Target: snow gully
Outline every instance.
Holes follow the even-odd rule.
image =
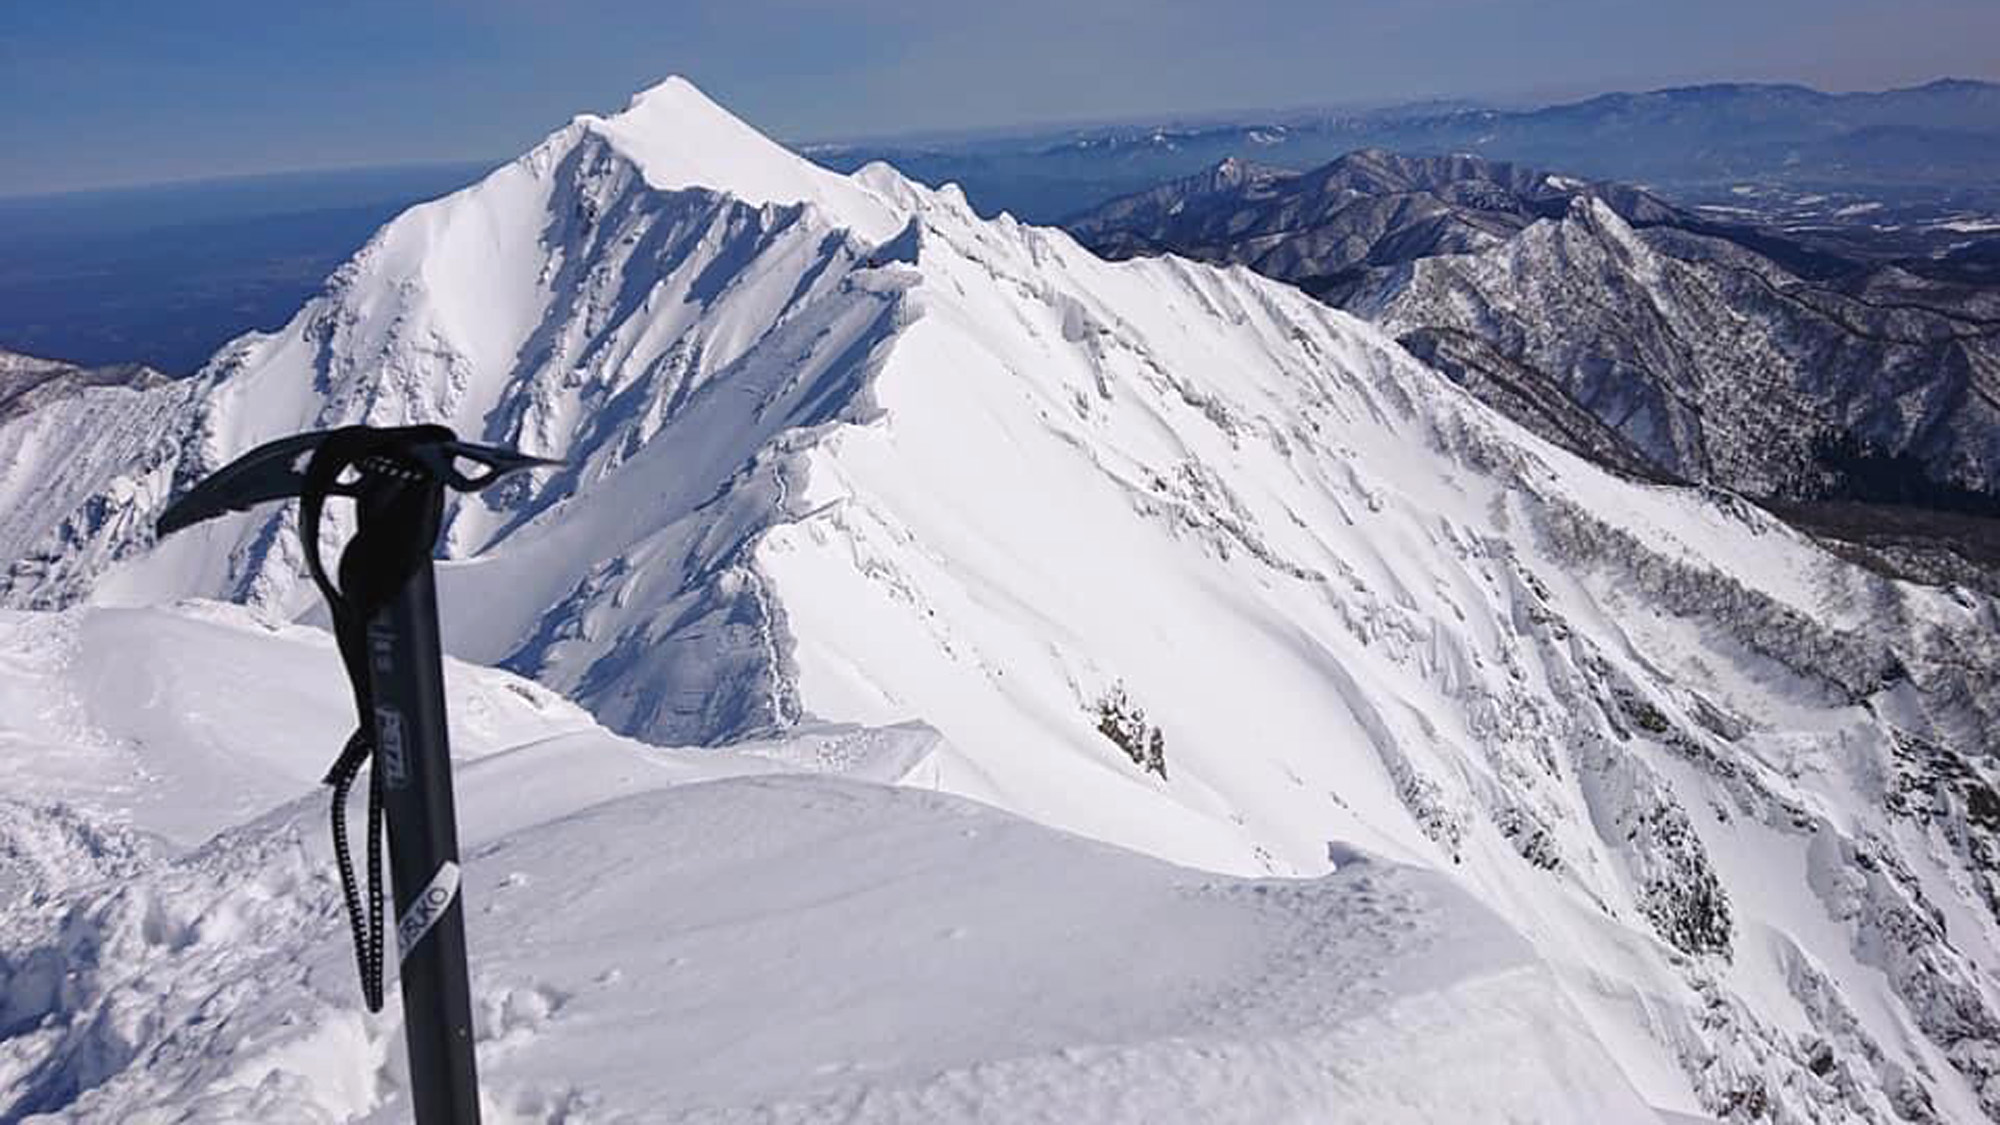
[[[445,491],[478,492],[509,473],[551,463],[504,449],[461,443],[446,426],[383,428],[354,426],[290,437],[260,446],[209,477],[168,508],[157,523],[162,538],[192,524],[269,501],[300,498],[300,532],[312,577],[329,606],[360,721],[325,780],[333,787],[332,828],[366,1004],[371,1012],[381,1009],[383,944],[381,838],[386,818],[397,915],[396,932],[415,1118],[422,1125],[477,1125],[479,1114],[454,810],[432,551],[440,528]],[[364,763],[370,766],[365,904],[355,879],[345,823],[346,798]],[[334,496],[356,501],[359,527],[339,558],[337,583],[327,572],[318,550],[324,504]]]

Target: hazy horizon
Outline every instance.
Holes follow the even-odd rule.
[[[794,146],[914,143],[949,143],[980,138],[1000,140],[1052,132],[1149,124],[1194,124],[1228,120],[1251,114],[1302,114],[1316,112],[1361,112],[1438,102],[1466,102],[1501,109],[1531,109],[1582,101],[1615,93],[1650,93],[1677,88],[1707,86],[1776,86],[1803,85],[1826,94],[1882,93],[1948,81],[1976,81],[2000,86],[2000,79],[1943,73],[1926,79],[1887,86],[1840,88],[1785,81],[1745,78],[1530,94],[1526,92],[1442,95],[1431,98],[1170,109],[1105,117],[1027,120],[954,128],[929,128],[880,133],[854,133],[776,138]],[[445,159],[420,157],[392,162],[277,167],[261,170],[89,184],[52,190],[15,192],[0,184],[0,201],[16,202],[266,181],[472,168],[503,163],[519,155],[514,151]],[[605,106],[582,112],[614,113],[619,106]]]
[[[193,0],[157,9],[88,2],[10,9],[0,16],[0,196],[14,198],[252,176],[484,162],[512,157],[579,111],[613,112],[635,91],[678,72],[775,137],[810,143],[1007,132],[1292,109],[1463,99],[1507,105],[1550,104],[1606,92],[1719,82],[1798,83],[1833,92],[1917,86],[1944,76],[2000,81],[2000,7],[1971,0],[1911,0],[1890,23],[1859,0],[1778,0],[1748,8],[1707,0],[1672,6],[1542,0],[1420,0],[1395,6],[1255,0],[1221,15],[1192,0],[1101,0],[1093,5],[1026,0],[1003,12],[892,0],[864,0],[829,11],[800,0],[692,0],[667,18],[633,0],[588,0],[556,12],[519,0],[362,1],[339,9],[269,9],[237,0]]]

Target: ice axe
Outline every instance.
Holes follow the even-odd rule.
[[[333,835],[366,1005],[371,1012],[381,1010],[383,943],[381,840],[386,815],[413,1107],[419,1125],[477,1125],[479,1112],[440,641],[432,552],[441,524],[446,489],[475,493],[513,472],[552,462],[503,449],[460,442],[449,428],[434,425],[394,428],[350,427],[293,436],[258,447],[206,478],[168,507],[156,524],[161,537],[208,519],[271,501],[300,499],[299,529],[309,570],[328,605],[360,721],[325,780],[333,787]],[[344,820],[347,796],[363,764],[370,765],[366,901],[356,879]],[[318,546],[324,505],[332,497],[350,498],[357,506],[358,528],[340,556],[337,582],[327,574]]]

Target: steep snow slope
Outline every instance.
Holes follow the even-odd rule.
[[[159,434],[151,429],[187,406],[187,385],[170,383],[147,367],[82,369],[69,364],[0,352],[0,462],[9,468],[0,478],[0,557],[9,563],[8,585],[37,566],[34,553],[56,559],[81,542],[94,522],[132,505],[119,477]],[[76,521],[50,537],[51,523],[65,515]]]
[[[1357,856],[1327,879],[1285,884],[1210,877],[1070,837],[958,799],[826,777],[770,772],[802,747],[775,743],[747,753],[676,753],[621,743],[539,688],[500,673],[453,667],[471,946],[487,1118],[500,1122],[622,1120],[809,1122],[1106,1121],[1425,1121],[1496,1112],[1542,1121],[1648,1120],[1652,1116],[1554,989],[1522,938],[1442,876]],[[0,810],[0,1119],[100,1121],[399,1121],[408,1117],[396,1002],[378,1019],[360,1013],[319,802],[305,776],[271,790],[242,824],[180,853],[144,828],[234,815],[204,800],[204,787],[239,788],[215,757],[255,754],[256,736],[282,733],[293,754],[263,756],[276,774],[338,742],[345,693],[322,636],[200,606],[191,612],[106,611],[8,617],[7,652],[61,670],[0,680],[12,697],[0,717],[11,783]],[[217,726],[214,697],[241,684],[244,663],[287,671],[237,728]],[[139,755],[156,799],[123,811],[124,794],[96,778]],[[855,731],[889,747],[909,734]]]
[[[1311,872],[1328,837],[1463,869],[1564,962],[1576,990],[1608,1008],[1730,1007],[1728,1047],[1696,1024],[1658,1026],[1712,1109],[1763,1100],[1834,1119],[1914,1100],[1896,1063],[1820,1092],[1798,1079],[1798,1029],[1828,1039],[1842,1018],[1809,1014],[1826,973],[1845,983],[1867,1042],[1908,1042],[1911,1022],[1928,1026],[1980,1084],[1992,1075],[1994,902],[1975,844],[1951,859],[1897,832],[1880,807],[1910,726],[1967,684],[1951,672],[1898,688],[1892,655],[1935,643],[1966,651],[1994,621],[1992,604],[1887,584],[1843,566],[1746,506],[1616,481],[1486,415],[1362,327],[1291,292],[1171,261],[1102,265],[1060,235],[968,222],[952,201],[917,202],[925,227],[914,315],[872,383],[882,422],[832,433],[811,448],[799,518],[764,537],[757,558],[793,634],[799,702],[812,714],[879,722],[921,714],[947,735],[934,782],[1171,858],[1242,870]],[[1138,702],[1164,738],[1167,780],[1146,779],[1095,728],[1094,707],[1117,691]],[[1613,932],[1606,916],[1649,928],[1694,960],[1683,980]],[[1969,687],[1984,702],[1956,714],[1964,751],[1984,753],[1992,698],[1990,662]],[[1952,917],[1897,953],[1930,901]],[[1769,881],[1818,889],[1782,899],[1756,893]],[[1878,856],[1905,881],[1859,875]],[[1754,1065],[1729,1057],[1744,1039],[1761,1042]]]
[[[173,489],[258,441],[307,425],[435,419],[571,463],[451,512],[443,582],[453,651],[534,674],[618,730],[659,742],[728,741],[821,721],[930,724],[942,736],[906,778],[1178,862],[1241,875],[1324,875],[1331,843],[1443,871],[1523,932],[1631,1083],[1654,1105],[1788,1122],[2000,1116],[2000,912],[1991,756],[2000,704],[1990,598],[1889,582],[1840,562],[1728,494],[1645,487],[1610,477],[1481,408],[1374,329],[1261,277],[1168,259],[1106,264],[1060,233],[978,219],[955,192],[915,188],[884,167],[841,180],[790,157],[673,83],[609,121],[584,117],[490,180],[393,222],[284,332],[233,344],[178,401],[156,395],[125,461],[107,456],[87,501],[24,506],[38,546],[8,572],[9,600],[147,602],[194,592],[248,600],[281,617],[307,610],[287,514],[251,514],[152,549],[144,527]]]

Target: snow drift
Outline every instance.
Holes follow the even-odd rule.
[[[501,673],[452,666],[477,1018],[490,1121],[1070,1121],[1086,1105],[1093,1121],[1427,1121],[1499,1110],[1533,1120],[1638,1120],[1652,1115],[1575,1017],[1519,935],[1442,875],[1357,857],[1323,880],[1264,883],[1204,875],[1058,833],[957,798],[854,781],[871,757],[849,759],[849,777],[776,771],[806,744],[762,744],[736,752],[671,752],[621,742],[542,689]],[[0,936],[0,1118],[93,1121],[397,1121],[409,1114],[396,999],[373,1021],[360,1012],[319,798],[293,799],[324,754],[346,700],[322,634],[267,629],[233,612],[94,611],[0,619],[11,651],[33,657],[40,671],[12,677],[0,736],[21,749],[1,812],[0,885],[10,890]],[[244,759],[295,779],[273,810],[185,850],[152,831],[236,814],[197,795],[242,792]],[[244,661],[293,671],[241,729],[213,721],[216,685],[237,682]],[[1531,1045],[1521,1054],[1486,1050],[1495,1037]],[[133,781],[145,798],[132,808],[114,778]],[[878,731],[882,746],[918,736]]]

